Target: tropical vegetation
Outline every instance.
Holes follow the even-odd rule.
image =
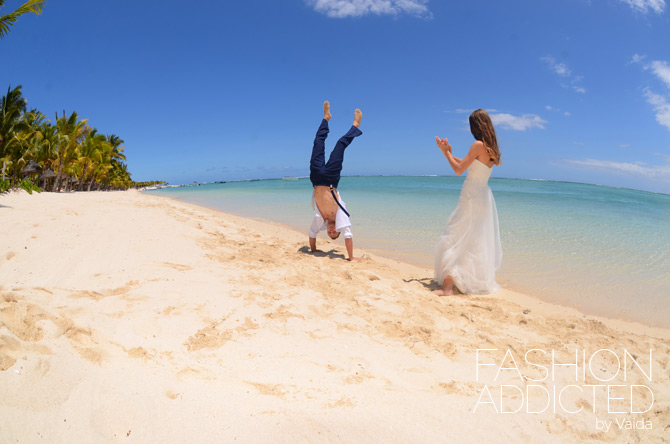
[[[53,191],[70,190],[83,191],[119,189],[163,185],[162,181],[136,183],[131,180],[125,160],[123,140],[114,134],[102,134],[88,124],[88,119],[81,119],[75,110],[67,116],[64,110],[61,116],[56,115],[54,124],[41,112],[36,109],[27,110],[27,100],[23,97],[20,85],[13,89],[9,86],[7,94],[0,99],[0,163],[2,167],[0,182],[0,194],[12,188],[22,188],[29,192],[47,190]],[[0,40],[6,36],[19,17],[27,13],[41,14],[45,0],[29,0],[12,12],[0,15]],[[0,0],[0,7],[4,6],[5,0]]]
[[[64,110],[61,115],[56,114],[53,122],[37,109],[27,109],[27,102],[21,93],[22,86],[13,89],[9,86],[6,94],[0,100],[0,164],[2,168],[0,183],[0,192],[16,187],[21,187],[30,192],[36,190],[59,191],[81,191],[126,189],[138,185],[132,181],[127,169],[124,142],[120,137],[114,134],[102,134],[74,111],[68,115]]]
[[[0,15],[0,39],[4,38],[9,33],[10,29],[22,14],[31,13],[38,15],[42,12],[42,10],[45,0],[29,0],[14,11],[10,13]],[[0,0],[0,8],[4,5],[5,0]]]

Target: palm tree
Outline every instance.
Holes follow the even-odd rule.
[[[112,168],[111,160],[113,149],[112,145],[107,141],[106,141],[100,145],[100,161],[94,167],[92,174],[92,180],[89,182],[88,191],[91,190],[94,182],[97,184],[95,189],[102,189],[107,180],[109,172]]]
[[[73,163],[75,162],[78,148],[85,138],[90,128],[86,125],[87,119],[79,120],[79,117],[75,110],[68,118],[65,114],[65,111],[60,119],[56,113],[56,126],[58,133],[58,139],[55,162],[58,168],[58,172],[54,182],[52,191],[58,190],[63,176],[63,172],[69,173]]]
[[[107,136],[107,142],[111,145],[112,149],[110,154],[109,163],[113,166],[123,165],[124,170],[126,165],[121,162],[126,160],[126,156],[123,152],[126,146],[123,146],[124,140],[113,134]],[[108,190],[109,176],[106,174],[104,186]]]
[[[46,117],[39,111],[34,109],[22,114],[14,127],[15,129],[13,136],[8,142],[6,146],[6,151],[10,160],[10,171],[13,171],[12,175],[12,184],[16,184],[20,177],[21,170],[29,160],[34,160],[40,138],[40,131]]]
[[[107,143],[104,134],[97,134],[97,129],[92,129],[80,147],[77,163],[81,169],[81,175],[79,179],[79,185],[78,189],[80,192],[83,188],[87,177],[92,176],[95,170],[95,166],[102,161],[101,145]],[[93,177],[91,177],[90,181],[93,181]]]
[[[113,162],[111,170],[109,176],[109,185],[114,189],[126,189],[130,187],[132,181],[131,181],[129,173],[127,172],[126,165],[120,162]]]
[[[22,86],[20,85],[13,90],[9,86],[7,94],[0,99],[0,158],[3,162],[2,171],[2,180],[5,180],[5,172],[8,161],[12,160],[9,156],[9,152],[15,136],[19,131],[22,124],[21,119],[22,114],[25,112],[27,105],[26,99],[22,96],[21,91]]]
[[[52,163],[56,155],[56,146],[58,142],[58,134],[55,126],[51,125],[48,120],[47,122],[43,122],[36,134],[34,150],[34,160],[42,166],[44,170],[52,168]]]
[[[73,112],[68,117],[63,110],[62,116],[56,115],[55,124],[51,124],[41,112],[35,109],[26,112],[27,103],[21,92],[21,85],[13,89],[9,87],[6,95],[0,98],[0,161],[2,161],[2,188],[6,189],[9,184],[5,179],[5,172],[11,177],[11,185],[16,187],[23,167],[29,160],[34,160],[45,170],[50,169],[57,172],[51,191],[59,190],[62,186],[67,191],[73,183],[79,180],[78,189],[83,190],[86,186],[88,191],[92,189],[126,189],[133,185],[126,163],[124,140],[113,134],[105,136],[87,125],[87,119],[80,119],[77,113]]]
[[[29,0],[13,12],[5,15],[0,15],[0,39],[4,38],[5,35],[9,33],[10,29],[21,15],[32,12],[37,15],[41,14],[45,0]],[[4,0],[0,0],[0,8],[4,5]]]

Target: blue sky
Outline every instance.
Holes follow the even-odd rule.
[[[41,16],[25,15],[1,43],[0,87],[22,85],[29,104],[53,118],[56,112],[75,110],[102,133],[113,133],[125,140],[129,169],[134,180],[162,179],[174,183],[308,175],[308,160],[324,99],[330,100],[333,113],[329,147],[350,127],[355,107],[363,110],[362,134],[347,152],[343,174],[454,174],[434,143],[434,136],[448,137],[456,154],[464,155],[472,142],[467,123],[468,113],[477,108],[487,109],[494,119],[504,162],[493,176],[585,182],[670,193],[670,7],[665,0],[529,0],[525,1],[349,0],[265,0],[178,2],[169,0],[100,2],[50,0]],[[7,0],[0,13],[17,7],[22,1]]]

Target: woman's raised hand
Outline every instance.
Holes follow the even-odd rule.
[[[440,138],[436,136],[436,142],[439,149],[446,155],[446,152],[451,152],[451,147],[448,142],[449,141],[445,138],[441,139]]]

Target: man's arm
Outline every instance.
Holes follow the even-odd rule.
[[[347,252],[349,261],[360,260],[360,258],[354,257],[353,246],[353,235],[349,226],[348,226],[343,229],[345,245]]]
[[[311,225],[308,231],[309,243],[310,248],[311,252],[317,251],[316,244],[316,238],[324,223],[323,218],[317,213],[315,215]]]
[[[359,258],[354,258],[353,251],[353,239],[351,238],[345,238],[345,244],[348,255],[348,260],[350,261],[358,259]]]

